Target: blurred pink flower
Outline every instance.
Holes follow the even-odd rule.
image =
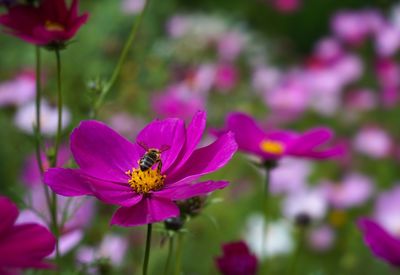
[[[335,234],[332,228],[326,225],[324,225],[311,229],[311,230],[308,234],[308,240],[309,246],[313,249],[317,251],[325,251],[331,248],[333,244],[335,238]]]
[[[218,38],[217,45],[218,54],[219,58],[225,61],[230,61],[230,62],[234,60],[238,57],[245,46],[246,42],[246,38],[243,33],[242,33],[238,31],[229,31],[225,33],[224,33]]]
[[[300,219],[303,219],[305,217],[311,221],[318,221],[324,218],[326,214],[328,205],[325,196],[323,189],[319,188],[305,188],[299,191],[288,194],[284,200],[282,206],[282,211],[284,216],[290,220],[296,222]]]
[[[369,35],[376,30],[383,20],[378,12],[373,10],[369,10],[353,11],[347,10],[338,12],[333,18],[331,22],[331,26],[333,31],[337,37],[352,45],[359,45],[364,42],[368,35]]]
[[[186,120],[192,117],[196,112],[205,108],[205,100],[204,96],[195,92],[189,88],[185,85],[174,85],[169,87],[164,91],[160,93],[154,94],[152,98],[152,108],[154,112],[159,116],[164,117],[178,117]]]
[[[0,107],[5,106],[19,106],[24,104],[32,100],[35,96],[36,89],[35,82],[35,75],[31,72],[27,71],[19,74],[11,80],[1,83],[0,84]]]
[[[327,198],[329,202],[333,207],[343,209],[362,205],[364,203],[371,197],[373,190],[373,183],[372,179],[364,175],[356,173],[353,173],[346,175],[340,183],[325,182],[322,186],[326,193]]]
[[[115,113],[108,119],[108,123],[109,123],[111,127],[120,133],[127,138],[130,139],[134,138],[144,126],[146,124],[145,123],[144,119],[137,116],[134,116],[128,113],[125,113],[121,112],[119,113]]]
[[[365,111],[369,111],[375,108],[378,104],[378,100],[375,92],[371,90],[367,89],[358,89],[347,92],[344,99],[345,100],[345,104],[348,110],[348,112],[355,113],[363,112]]]
[[[255,90],[257,93],[262,94],[267,93],[273,88],[280,82],[282,73],[276,68],[272,67],[264,66],[259,66],[253,71],[252,80],[252,86]]]
[[[287,156],[302,157],[316,159],[324,159],[333,158],[343,154],[345,150],[340,146],[327,147],[323,146],[332,138],[333,133],[330,129],[322,127],[311,129],[304,133],[297,133],[292,131],[282,130],[263,130],[254,118],[247,114],[238,112],[228,114],[226,119],[225,128],[219,131],[215,131],[215,135],[221,135],[228,131],[232,131],[235,135],[235,139],[238,144],[240,150],[259,157],[264,161],[275,161]]]
[[[235,87],[238,81],[239,75],[238,77],[238,72],[234,65],[226,63],[222,64],[218,64],[216,68],[215,81],[215,87],[216,87],[218,91],[224,92],[228,92],[229,91]]]
[[[282,159],[277,167],[272,170],[270,176],[270,192],[274,194],[290,193],[294,193],[299,191],[303,189],[306,185],[308,178],[311,174],[312,166],[311,162],[307,160],[292,158],[288,157]]]
[[[17,127],[24,132],[29,134],[33,134],[33,128],[36,122],[36,109],[35,102],[31,102],[19,107],[16,113],[14,118],[14,122]],[[48,102],[42,99],[41,108],[41,129],[42,133],[46,136],[51,136],[55,135],[57,131],[58,119],[58,112],[56,107],[50,106]],[[71,118],[71,114],[65,106],[62,111],[62,129],[66,128],[70,122]]]
[[[353,141],[353,145],[355,150],[368,156],[374,158],[382,158],[388,156],[391,150],[392,146],[392,140],[388,133],[383,129],[382,129],[377,126],[368,126],[370,127],[365,127],[360,130],[356,135]]]
[[[380,30],[376,34],[375,41],[375,45],[376,51],[379,56],[386,57],[394,55],[399,49],[400,47],[400,29],[396,28],[392,26],[386,26]]]
[[[175,15],[169,19],[166,25],[167,33],[173,38],[177,38],[183,36],[186,32],[190,24],[188,21],[187,17],[182,15]]]
[[[76,258],[79,263],[87,264],[91,264],[101,259],[107,259],[112,266],[117,267],[121,266],[123,262],[125,256],[128,249],[128,243],[127,239],[121,236],[114,234],[106,234],[99,246],[95,247],[84,246],[80,248],[77,252]]]

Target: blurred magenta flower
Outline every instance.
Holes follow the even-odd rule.
[[[28,134],[33,134],[34,130],[33,126],[36,124],[36,106],[34,100],[24,105],[19,107],[15,115],[14,120],[15,125],[22,131]],[[42,100],[41,107],[41,130],[43,135],[47,136],[51,136],[55,135],[57,131],[58,119],[58,112],[57,108],[50,105],[46,100]],[[62,111],[62,128],[67,127],[71,119],[71,115],[68,109],[65,106]]]
[[[217,42],[217,49],[219,58],[225,61],[229,61],[231,62],[235,60],[240,54],[243,49],[246,45],[247,41],[247,37],[244,34],[244,33],[233,30],[222,34],[219,38]]]
[[[273,130],[265,131],[261,129],[255,120],[247,114],[241,113],[230,113],[227,118],[225,129],[219,132],[220,135],[226,131],[232,131],[235,135],[235,139],[238,144],[240,150],[260,157],[264,160],[277,160],[285,156],[293,156],[320,159],[332,158],[344,153],[343,146],[335,146],[328,148],[320,149],[318,148],[332,138],[333,132],[327,128],[314,128],[302,134],[296,133],[292,131],[280,130]]]
[[[150,148],[161,150],[165,147],[169,148],[161,153],[162,169],[149,169],[143,170],[138,167],[138,162],[147,152],[137,143],[132,143],[124,138],[104,124],[97,121],[83,121],[73,132],[71,136],[71,151],[80,169],[72,169],[55,168],[47,170],[44,180],[56,193],[65,196],[74,196],[91,195],[106,203],[113,204],[120,206],[112,218],[111,224],[116,224],[122,226],[134,226],[158,222],[179,215],[179,210],[174,201],[207,194],[215,190],[224,188],[228,183],[224,181],[207,181],[194,184],[202,175],[210,173],[224,166],[230,159],[238,148],[231,133],[227,133],[218,138],[214,143],[199,149],[195,149],[205,128],[206,116],[205,112],[198,112],[186,129],[183,119],[174,119],[156,120],[146,126],[138,135],[136,140]]]
[[[369,248],[375,256],[383,260],[396,267],[400,267],[400,239],[394,236],[389,233],[382,227],[374,221],[366,218],[363,218],[358,221],[358,227],[362,232],[364,237],[364,241]]]
[[[372,179],[364,175],[357,173],[353,173],[346,175],[340,183],[327,182],[322,185],[326,193],[327,199],[332,206],[340,209],[353,207],[362,205],[364,203],[370,198],[373,192],[373,183]]]
[[[88,20],[88,14],[78,15],[78,4],[79,0],[73,0],[69,9],[65,0],[43,0],[38,7],[26,4],[20,4],[9,8],[6,14],[0,15],[0,24],[4,26],[9,34],[13,35],[29,43],[46,46],[47,45],[57,45],[62,44],[74,37],[79,28]]]
[[[369,126],[363,128],[358,132],[354,138],[353,145],[355,150],[360,153],[364,154],[370,157],[379,159],[388,156],[391,151],[392,146],[393,146],[391,137],[389,135],[385,130],[377,126]]]
[[[16,77],[11,80],[1,83],[0,84],[0,107],[7,106],[19,106],[24,104],[32,100],[35,96],[36,89],[35,86],[35,76],[31,71],[20,72]]]
[[[256,256],[250,252],[245,242],[241,241],[227,243],[222,245],[223,255],[215,259],[216,265],[221,274],[226,275],[254,275],[257,273],[258,265],[258,261]]]
[[[169,87],[164,91],[160,93],[155,94],[152,98],[152,108],[154,112],[158,115],[162,117],[178,117],[184,119],[189,119],[199,110],[204,109],[206,103],[204,96],[200,94],[195,92],[185,85],[174,85]]]
[[[91,223],[94,213],[94,201],[90,198],[68,198],[60,196],[57,196],[57,202],[58,208],[57,219],[60,226],[60,234],[59,245],[61,256],[67,253],[81,242],[84,236],[84,229]],[[44,185],[38,185],[30,186],[24,200],[28,208],[22,211],[17,221],[18,224],[23,223],[36,223],[44,226],[49,227],[51,223],[51,216],[46,201]],[[52,257],[56,256],[54,252],[51,256]]]
[[[237,83],[238,81],[238,72],[234,65],[226,63],[222,64],[217,65],[215,76],[215,86],[219,91],[223,92],[227,92],[233,89]]]
[[[6,197],[0,197],[0,274],[7,274],[15,269],[38,268],[47,268],[51,267],[48,263],[44,262],[44,258],[48,256],[55,248],[55,238],[45,227],[35,224],[28,223],[16,225],[15,223],[19,214],[17,207]]]

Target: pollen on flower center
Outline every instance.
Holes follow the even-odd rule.
[[[161,174],[157,169],[148,169],[144,171],[140,169],[131,168],[133,169],[126,172],[126,173],[130,178],[128,182],[130,186],[136,193],[141,194],[146,194],[151,191],[155,191],[159,190],[163,187],[166,176]]]
[[[271,154],[280,155],[284,152],[284,144],[280,142],[271,140],[264,140],[260,143],[260,147],[263,152]]]
[[[61,24],[56,22],[50,21],[46,21],[45,24],[46,29],[49,31],[64,31],[65,29],[65,27]]]

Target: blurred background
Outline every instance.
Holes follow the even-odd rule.
[[[400,178],[399,116],[400,82],[400,2],[389,0],[278,0],[162,1],[152,0],[118,80],[97,116],[132,141],[141,128],[155,118],[180,117],[188,121],[199,108],[208,111],[208,129],[222,128],[228,112],[239,111],[253,115],[265,129],[288,129],[303,132],[313,127],[326,126],[335,131],[335,142],[345,145],[346,154],[339,159],[324,161],[285,158],[271,174],[271,213],[267,218],[269,226],[266,231],[263,225],[265,218],[260,212],[264,175],[247,155],[238,153],[230,163],[211,178],[228,179],[231,183],[227,189],[213,194],[203,212],[188,222],[184,242],[183,266],[184,274],[217,274],[213,259],[221,254],[221,244],[238,239],[246,240],[250,248],[267,267],[269,274],[282,274],[297,256],[297,274],[392,274],[392,270],[386,263],[378,261],[365,246],[355,221],[362,216],[374,217],[388,231],[400,237],[400,190],[397,183]],[[62,71],[65,100],[64,120],[65,163],[73,166],[68,150],[69,133],[82,119],[88,119],[97,95],[96,85],[110,76],[133,23],[144,6],[144,0],[89,1],[81,0],[81,10],[90,12],[90,19],[62,55]],[[23,208],[31,208],[35,190],[31,183],[35,181],[34,140],[32,132],[35,86],[35,47],[1,33],[0,70],[0,193],[9,196]],[[130,274],[140,269],[144,245],[144,228],[111,228],[108,223],[114,208],[89,202],[84,223],[65,253],[65,259],[72,267],[64,274]],[[44,102],[42,123],[49,143],[56,130],[56,82],[54,53],[43,51]],[[150,271],[155,274],[163,268],[167,251],[163,226],[159,225],[153,245]],[[306,213],[312,222],[301,237],[296,224],[296,215]],[[266,248],[259,245],[262,234],[267,240]],[[300,238],[302,243],[300,255],[295,251]],[[204,139],[204,144],[213,139],[211,134]]]

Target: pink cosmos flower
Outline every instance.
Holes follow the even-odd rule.
[[[216,69],[215,78],[215,86],[218,90],[222,92],[226,92],[234,88],[237,83],[238,79],[238,73],[235,67],[231,64],[219,64]]]
[[[91,195],[106,203],[113,204],[120,206],[113,216],[111,223],[123,226],[133,226],[158,222],[179,215],[179,210],[174,201],[207,194],[217,189],[224,188],[228,183],[224,181],[207,181],[194,184],[202,175],[210,173],[224,166],[230,159],[237,149],[232,133],[226,133],[208,146],[196,149],[205,128],[206,116],[204,112],[198,112],[186,129],[183,119],[174,119],[156,120],[149,124],[138,134],[136,144],[128,141],[103,123],[96,121],[83,121],[73,132],[71,136],[71,151],[80,169],[72,169],[55,168],[47,170],[44,180],[56,193],[65,196],[74,196]],[[138,162],[146,153],[143,144],[150,148],[154,148],[161,151],[161,161],[148,169],[140,168]]]
[[[6,197],[0,197],[0,274],[9,274],[14,269],[37,268],[47,268],[51,266],[42,260],[55,249],[55,238],[45,227],[35,224],[30,223],[15,225],[15,222],[19,214],[17,207]]]
[[[215,261],[219,271],[224,275],[254,275],[257,273],[258,265],[258,261],[256,256],[250,252],[248,247],[245,242],[241,241],[227,243],[222,246],[223,251],[223,255],[215,259]]]
[[[309,244],[314,250],[319,251],[325,251],[332,247],[333,241],[334,243],[335,235],[333,230],[330,226],[324,225],[316,228],[314,228],[309,232],[308,237]]]
[[[43,0],[38,7],[25,4],[21,4],[10,7],[7,13],[0,16],[0,24],[6,27],[7,32],[29,43],[40,45],[60,44],[69,40],[74,37],[79,28],[88,20],[88,14],[78,15],[78,4],[79,0],[73,0],[69,10],[65,0]]]
[[[279,11],[284,13],[288,13],[293,12],[299,9],[302,3],[301,4],[301,0],[272,0],[273,3],[272,3],[275,8]]]
[[[258,156],[264,160],[277,160],[285,156],[293,156],[319,159],[323,159],[335,157],[344,153],[343,146],[336,146],[326,149],[322,149],[319,147],[331,139],[333,134],[331,130],[327,128],[314,128],[302,134],[283,130],[276,130],[264,131],[253,118],[246,114],[242,113],[230,113],[227,118],[225,129],[218,134],[220,134],[227,130],[232,131],[235,135],[235,139],[238,144],[240,150]]]

